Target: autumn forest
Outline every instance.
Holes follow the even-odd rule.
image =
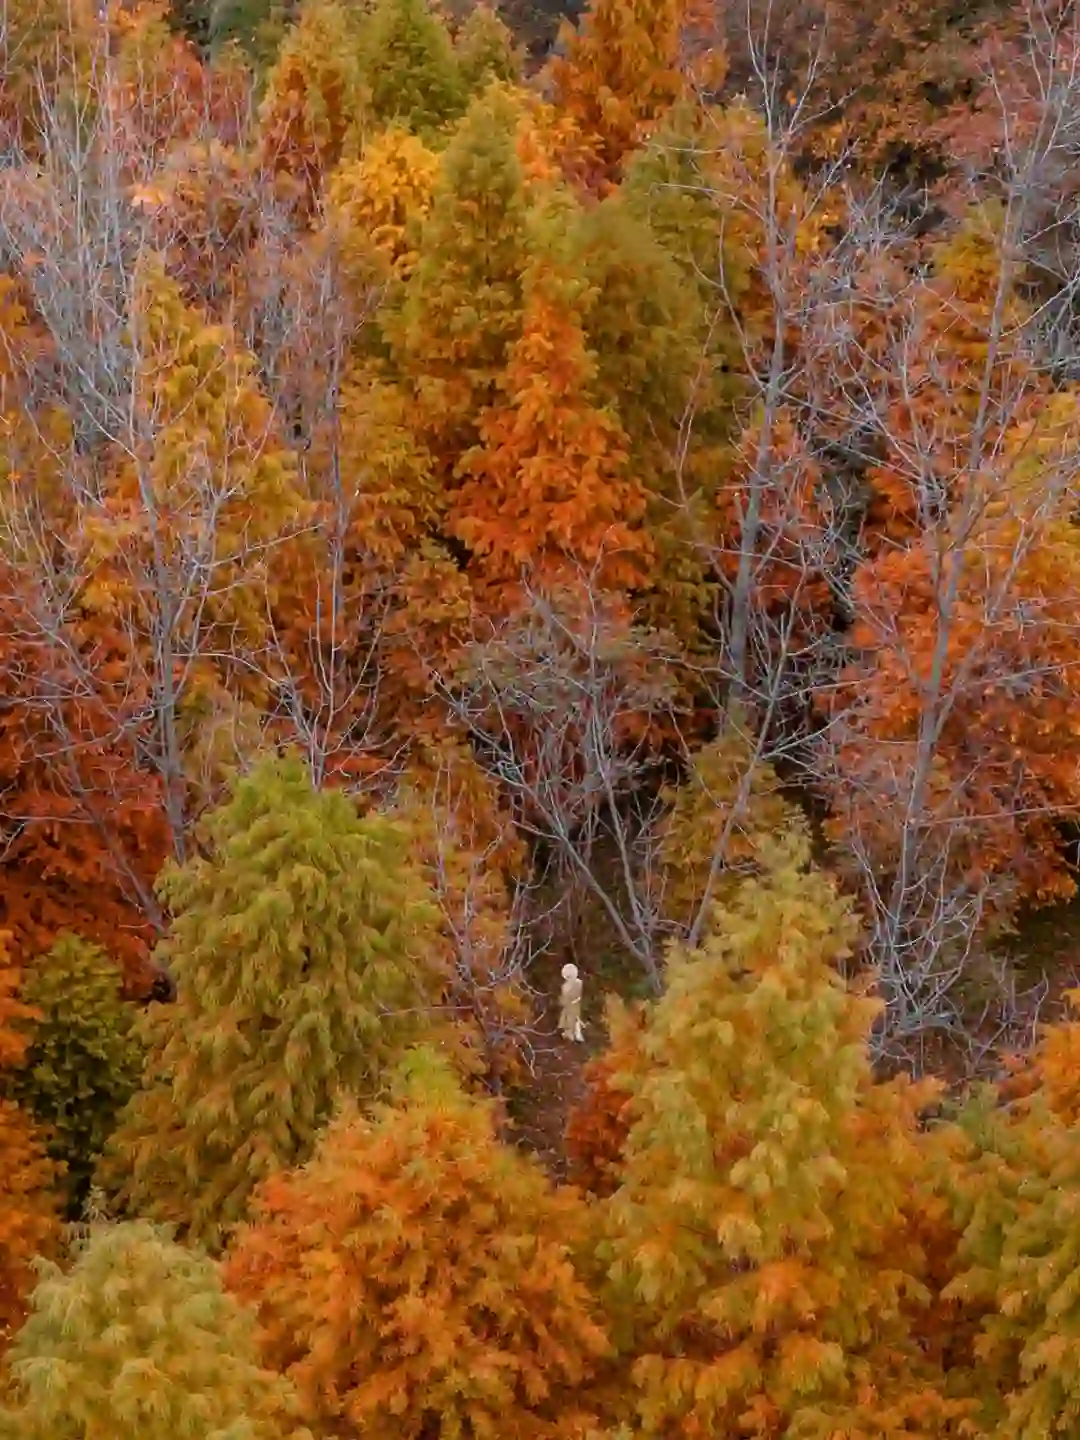
[[[1080,1433],[1080,6],[1057,0],[591,0],[567,14],[524,0],[3,0],[0,50],[0,1438],[17,1440],[1037,1440]]]

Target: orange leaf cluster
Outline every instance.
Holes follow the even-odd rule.
[[[255,1201],[256,1221],[239,1231],[224,1271],[230,1288],[257,1307],[271,1363],[293,1379],[314,1421],[362,1428],[374,1437],[421,1436],[430,1423],[487,1436],[508,1432],[525,1437],[580,1435],[591,1417],[578,1392],[609,1347],[588,1295],[571,1266],[568,1248],[581,1229],[581,1215],[572,1193],[556,1193],[535,1165],[495,1140],[489,1106],[464,1098],[439,1060],[422,1051],[410,1063],[396,1107],[379,1107],[370,1118],[346,1114],[332,1125],[309,1166],[266,1183]]]
[[[34,1279],[31,1263],[38,1255],[49,1254],[59,1241],[59,1215],[51,1188],[56,1178],[56,1166],[48,1158],[42,1141],[31,1122],[10,1099],[0,1097],[0,1354],[4,1351],[26,1313],[26,1304]],[[0,1073],[22,1065],[29,1043],[27,1024],[36,1018],[36,1013],[16,999],[20,973],[8,963],[9,933],[0,934]]]

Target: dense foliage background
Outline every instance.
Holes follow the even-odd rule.
[[[500,13],[472,0],[219,0],[166,5],[6,0],[0,47],[0,1434],[27,1440],[316,1440],[1012,1437],[1071,1435],[1080,1421],[1080,1021],[1073,1019],[1080,783],[1080,14],[1069,0],[595,0],[566,20],[523,2]],[[558,976],[572,961],[585,983],[585,1043],[558,1033]]]

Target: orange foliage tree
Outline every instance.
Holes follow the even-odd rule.
[[[0,136],[6,153],[39,160],[47,152],[50,126],[57,108],[87,103],[98,22],[94,6],[81,0],[13,0],[5,11],[0,37]]]
[[[644,1061],[642,1038],[648,1012],[642,1004],[630,1007],[610,996],[606,1007],[609,1036],[608,1046],[582,1069],[585,1090],[568,1115],[565,1137],[570,1182],[603,1199],[613,1194],[621,1182],[625,1147],[632,1123],[632,1088]]]
[[[570,1250],[582,1227],[582,1208],[572,1191],[556,1192],[534,1161],[501,1144],[494,1136],[491,1104],[464,1096],[442,1057],[424,1047],[405,1059],[396,1076],[390,1099],[365,1118],[348,1110],[329,1127],[309,1165],[263,1185],[255,1200],[256,1219],[237,1233],[225,1267],[227,1285],[258,1309],[268,1361],[294,1381],[315,1424],[361,1428],[374,1437],[420,1437],[430,1432],[547,1437],[582,1435],[592,1420],[583,1388],[609,1347],[593,1300],[573,1267]]]
[[[160,818],[160,789],[139,751],[137,727],[117,723],[118,714],[130,719],[145,699],[127,665],[130,643],[120,627],[92,622],[79,605],[80,494],[94,485],[93,468],[76,448],[74,426],[66,408],[52,401],[33,407],[34,390],[55,361],[55,349],[28,302],[28,287],[6,278],[0,282],[3,306],[0,316],[0,632],[0,692],[0,805],[5,837],[4,863],[0,868],[0,916],[22,964],[33,959],[72,924],[122,958],[130,987],[141,991],[149,981],[146,952],[158,918],[152,899],[152,878],[166,851],[167,832]]]
[[[549,63],[557,102],[578,124],[583,134],[591,140],[609,179],[616,179],[627,154],[646,138],[649,129],[682,92],[684,82],[678,61],[686,8],[683,0],[591,0],[576,28],[565,22],[560,36],[563,52]]]
[[[562,204],[532,213],[528,233],[529,261],[522,274],[522,333],[510,348],[500,385],[505,397],[480,413],[478,446],[463,456],[457,470],[463,478],[448,516],[448,527],[468,545],[479,583],[512,605],[519,577],[525,575],[533,585],[548,586],[585,572],[600,588],[634,589],[645,580],[649,543],[640,523],[645,511],[645,491],[629,469],[626,437],[615,413],[596,404],[589,392],[597,371],[579,318],[590,302],[587,283],[576,269],[567,236],[572,221]]]
[[[41,1137],[15,1102],[6,1095],[0,1099],[0,1353],[4,1350],[26,1314],[26,1301],[34,1284],[33,1259],[51,1254],[58,1247],[60,1235],[58,1207],[53,1188],[60,1172],[48,1157]],[[0,945],[0,1071],[11,1072],[25,1063],[29,1040],[26,1030],[39,1014],[16,998],[20,974],[8,961],[9,934],[1,934]]]
[[[1044,904],[1075,892],[1057,823],[1072,811],[1080,794],[1080,758],[1074,724],[1080,659],[1072,618],[1080,591],[1080,555],[1073,526],[1070,476],[1076,471],[1075,395],[1060,395],[1036,421],[1017,425],[995,447],[997,464],[968,475],[946,518],[903,549],[886,551],[856,574],[852,660],[829,704],[841,724],[838,764],[851,780],[836,793],[833,835],[863,836],[879,863],[899,853],[896,826],[920,824],[950,877],[974,894],[989,891],[988,902],[1004,919],[1022,899]]]
[[[107,143],[117,147],[129,180],[144,181],[178,144],[215,139],[220,143],[235,144],[247,129],[251,76],[234,55],[212,64],[203,62],[194,44],[177,34],[170,24],[170,7],[161,0],[142,0],[130,5],[113,1],[108,8],[108,29],[95,35],[93,78],[101,85],[98,99],[108,114]],[[112,64],[103,64],[105,43],[112,51]]]

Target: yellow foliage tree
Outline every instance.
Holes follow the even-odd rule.
[[[44,1268],[33,1298],[33,1311],[12,1352],[12,1406],[0,1408],[0,1435],[6,1440],[73,1440],[100,1435],[115,1440],[144,1440],[148,1436],[243,1436],[247,1440],[313,1440],[309,1432],[296,1424],[296,1398],[287,1382],[259,1364],[253,1316],[224,1291],[218,1266],[206,1256],[188,1250],[151,1225],[141,1222],[95,1225],[75,1249],[73,1264]]]
[[[427,0],[379,0],[362,30],[362,71],[368,92],[370,111],[377,124],[400,124],[417,133],[434,137],[444,126],[459,118],[467,107],[468,91],[446,26]]]
[[[513,34],[493,7],[487,4],[479,3],[474,6],[455,40],[455,48],[462,77],[469,90],[478,91],[491,80],[515,83],[521,79],[522,59]]]
[[[238,782],[230,801],[206,819],[201,834],[207,855],[167,871],[161,882],[175,915],[165,947],[178,983],[178,1001],[143,1014],[141,1033],[149,1045],[143,1085],[123,1111],[100,1168],[102,1183],[132,1212],[179,1227],[193,1241],[213,1248],[244,1215],[248,1199],[262,1178],[308,1157],[340,1097],[367,1095],[383,1069],[420,1037],[453,1037],[432,1016],[442,983],[435,940],[438,915],[430,892],[408,854],[409,833],[384,815],[361,816],[341,791],[316,791],[299,760],[265,761]]]
[[[625,1346],[639,1435],[871,1436],[960,1434],[966,1406],[946,1399],[945,1377],[918,1344],[920,1317],[934,1299],[924,1283],[925,1258],[910,1220],[913,1198],[933,1177],[920,1138],[919,1111],[933,1092],[901,1082],[879,1083],[872,1078],[867,1037],[879,1006],[846,990],[836,970],[854,936],[852,916],[829,879],[809,867],[806,840],[795,835],[771,858],[762,877],[743,885],[698,952],[672,949],[664,992],[645,1026],[642,1061],[628,1081],[632,1120],[624,1151],[621,1185],[606,1203],[601,1257],[608,1266],[608,1302],[627,1328]]]
[[[439,157],[419,138],[401,126],[390,126],[369,140],[358,159],[344,163],[333,172],[327,185],[327,215],[339,238],[347,268],[357,275],[371,276],[372,250],[381,259],[386,277],[405,281],[416,266],[419,228],[430,210],[439,168]]]
[[[102,516],[87,518],[87,562],[92,574],[81,599],[88,610],[130,617],[132,630],[153,646],[166,630],[173,645],[189,657],[201,656],[208,646],[227,658],[246,642],[257,647],[265,634],[265,579],[270,548],[305,517],[291,458],[277,435],[273,410],[257,383],[257,362],[227,327],[212,325],[186,303],[159,259],[149,258],[137,277],[133,324],[137,362],[135,405],[130,444],[117,445]]]
[[[659,861],[655,875],[658,908],[677,933],[687,934],[694,925],[702,905],[729,904],[741,883],[774,856],[777,836],[807,837],[809,828],[803,812],[782,793],[782,785],[772,766],[756,758],[754,737],[730,716],[719,735],[692,756],[685,781],[666,792],[670,809],[661,825]]]

